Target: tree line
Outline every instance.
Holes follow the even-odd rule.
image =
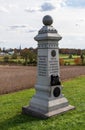
[[[37,48],[35,48],[29,47],[31,48],[27,48],[21,49],[22,48],[16,49],[17,48],[13,49],[11,48],[7,49],[3,48],[3,49],[0,48],[0,58],[1,56],[2,58],[3,56],[3,60],[1,60],[1,58],[0,59],[0,63],[9,63],[7,64],[11,63],[10,64],[14,63],[15,64],[30,65],[36,65],[37,63]],[[68,54],[70,59],[72,58],[72,55],[80,55],[81,60],[82,58],[82,62],[83,64],[85,53],[85,49],[74,49],[64,48],[60,48],[59,51],[60,54]]]
[[[9,48],[11,49],[3,49],[1,50],[0,48],[0,55],[1,59],[0,57],[0,63],[11,64],[15,64],[30,65],[36,65],[37,63],[37,49],[32,48],[28,48],[20,49],[22,48],[18,49],[15,49],[17,48],[13,49]],[[3,60],[1,60],[2,58],[3,56]]]
[[[73,55],[79,55],[84,54],[85,56],[85,49],[74,49],[64,48],[60,48],[59,51],[60,54],[73,54],[71,55],[75,54]]]

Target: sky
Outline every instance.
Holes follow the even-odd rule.
[[[34,38],[38,33],[38,32],[42,27],[43,25],[42,20],[45,15],[50,15],[53,19],[53,23],[52,25],[58,32],[62,37],[62,39],[63,40],[59,41],[59,47],[62,48],[68,48],[85,49],[85,0],[0,0],[0,48],[19,48],[21,45],[21,48],[27,48],[31,47],[35,48],[37,47],[37,43],[34,39]]]

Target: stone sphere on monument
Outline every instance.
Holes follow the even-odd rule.
[[[51,16],[49,15],[47,15],[43,17],[43,24],[47,26],[50,26],[53,22],[53,20]]]

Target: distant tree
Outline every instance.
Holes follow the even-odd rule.
[[[4,56],[4,62],[7,63],[8,63],[9,59],[9,56]]]
[[[75,58],[74,61],[75,65],[81,65],[82,63],[81,58]]]
[[[84,63],[84,55],[82,53],[80,56],[82,62],[82,66]]]
[[[64,65],[64,59],[63,58],[59,58],[59,63],[60,65]]]
[[[72,54],[69,54],[69,59],[72,59]]]
[[[35,52],[33,51],[29,51],[29,63],[34,64],[35,63],[36,65],[37,60],[37,56]]]
[[[26,49],[21,50],[20,54],[21,56],[25,61],[25,65],[27,65],[27,63],[29,55],[29,49],[25,48]]]
[[[14,53],[18,54],[19,56],[21,52],[20,48],[18,49],[15,48],[14,51]]]
[[[2,51],[0,47],[0,53]]]
[[[3,51],[4,53],[6,50],[4,46]]]
[[[22,50],[21,51],[20,53],[21,57],[25,60],[25,64],[26,66],[29,62],[29,64],[36,63],[37,59],[37,55],[36,54],[33,50],[30,50],[26,48]]]
[[[75,54],[80,55],[81,53],[81,49],[74,49],[64,48],[60,48],[59,51],[60,54]]]
[[[82,50],[83,55],[85,55],[85,49]]]
[[[16,48],[14,49],[14,53],[17,53],[18,52]]]
[[[83,50],[79,49],[77,51],[77,55],[81,55],[81,51]]]
[[[11,58],[13,59],[17,59],[17,53],[13,53],[15,54],[12,54]]]

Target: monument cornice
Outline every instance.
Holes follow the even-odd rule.
[[[55,40],[53,41],[57,40],[58,41],[62,39],[62,37],[57,33],[42,33],[44,34],[40,33],[42,34],[38,34],[34,39],[37,41],[50,40]]]

